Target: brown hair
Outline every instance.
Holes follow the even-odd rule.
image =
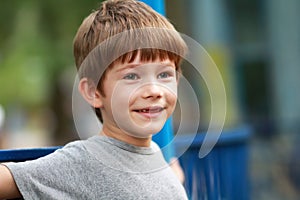
[[[170,22],[164,17],[142,2],[134,0],[107,0],[102,3],[98,10],[92,12],[82,23],[74,39],[74,54],[77,70],[85,71],[79,76],[91,78],[91,74],[95,75],[94,71],[104,70],[109,70],[116,62],[124,63],[133,61],[139,53],[141,61],[152,61],[157,59],[164,60],[168,58],[175,63],[176,70],[180,72],[180,62],[187,49],[186,44]],[[130,31],[125,37],[120,37],[116,40],[106,43],[105,48],[100,48],[99,52],[101,59],[97,58],[92,62],[96,63],[92,71],[86,72],[87,70],[83,68],[84,63],[93,51],[99,47],[102,43],[125,31]],[[95,77],[94,80],[97,80],[98,90],[104,95],[102,84],[105,78],[105,71],[104,71],[101,77]],[[103,60],[112,55],[122,55],[106,63]],[[100,110],[96,109],[97,116],[102,121]],[[144,31],[144,28],[151,28]],[[137,32],[132,30],[141,30]],[[154,45],[156,48],[150,48]],[[141,46],[144,48],[135,48]]]

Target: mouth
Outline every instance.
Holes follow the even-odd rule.
[[[134,109],[133,111],[138,113],[144,116],[144,117],[151,118],[157,117],[165,108],[160,106],[154,106],[150,107],[147,107],[139,109]]]
[[[163,107],[159,107],[157,106],[155,107],[151,107],[139,109],[134,110],[135,112],[146,113],[153,113],[160,112],[165,109]]]

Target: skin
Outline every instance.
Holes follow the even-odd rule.
[[[17,187],[12,175],[6,166],[2,165],[0,165],[0,199],[10,199],[22,197]]]
[[[138,55],[132,63],[117,64],[107,72],[103,90],[105,95],[101,95],[94,86],[91,85],[86,78],[81,79],[79,86],[79,90],[84,98],[93,106],[101,109],[103,120],[103,128],[100,134],[105,135],[136,146],[141,146],[148,147],[152,139],[152,135],[160,131],[168,118],[174,111],[177,99],[177,83],[176,72],[174,63],[167,59],[162,61],[158,60],[151,62],[141,62]]]

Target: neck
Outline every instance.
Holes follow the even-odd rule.
[[[107,128],[109,127],[103,126],[102,130],[100,133],[100,135],[105,135],[105,136],[113,138],[129,144],[136,146],[145,147],[149,147],[151,143],[152,138],[151,136],[147,138],[143,138],[135,137],[121,130],[116,128],[114,130]]]

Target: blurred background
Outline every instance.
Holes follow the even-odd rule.
[[[298,199],[300,188],[299,132],[300,128],[300,54],[300,0],[263,0],[166,0],[166,15],[179,31],[198,41],[208,52],[217,64],[225,83],[228,105],[225,129],[229,129],[245,124],[251,127],[249,169],[251,184],[251,199]],[[0,0],[0,148],[4,149],[61,145],[79,138],[73,125],[72,106],[72,89],[76,74],[72,51],[72,40],[83,19],[99,4],[98,0],[73,1],[69,0],[26,0],[22,1],[12,0]],[[201,114],[200,131],[205,130],[209,119],[210,103],[205,83],[184,63],[183,74],[190,79],[199,99]]]

